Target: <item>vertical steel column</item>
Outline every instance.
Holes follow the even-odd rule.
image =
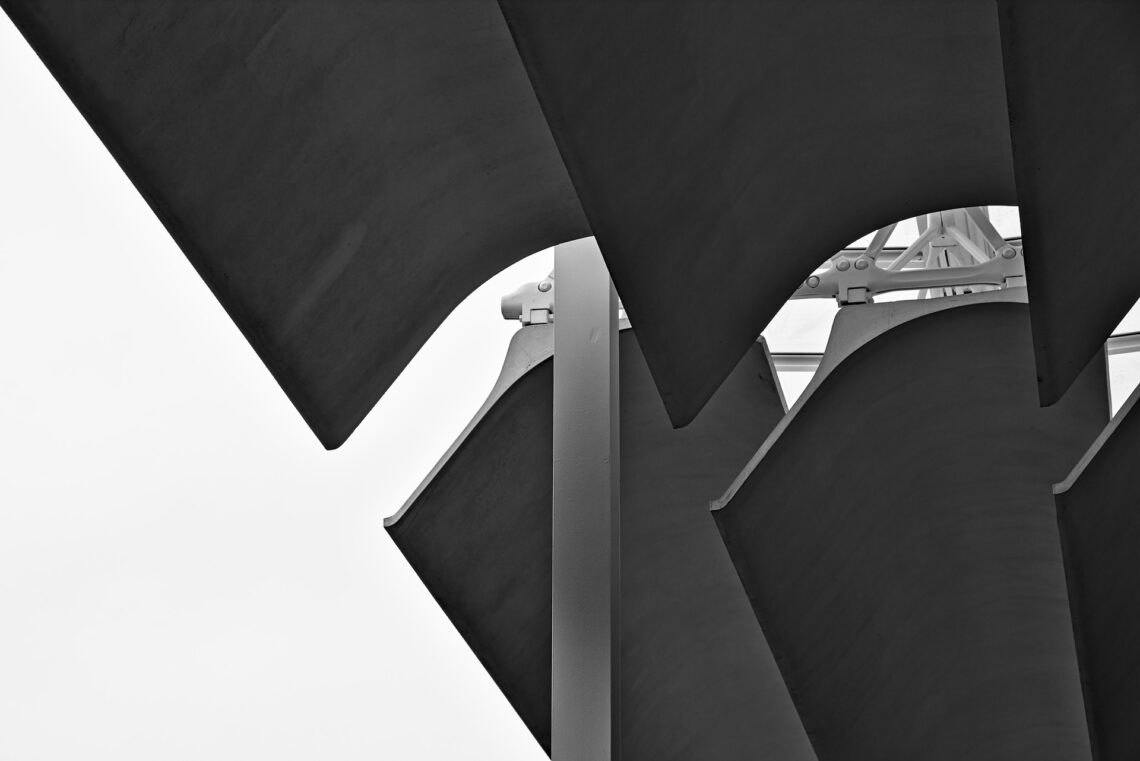
[[[618,761],[617,715],[619,568],[618,521],[619,499],[619,454],[617,298],[595,239],[585,238],[555,248],[554,373],[552,644],[552,761]]]

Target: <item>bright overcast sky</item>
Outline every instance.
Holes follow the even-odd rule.
[[[551,254],[541,254],[496,277],[462,305],[343,448],[326,452],[126,178],[13,27],[0,12],[0,309],[0,611],[0,759],[17,761],[264,759],[538,760],[545,756],[381,528],[454,439],[490,389],[514,327],[498,315],[499,296],[551,269]]]
[[[551,253],[543,251],[491,280],[459,307],[343,448],[326,453],[126,178],[9,22],[0,14],[0,343],[0,610],[0,759],[74,761],[365,759],[535,761],[545,756],[385,534],[381,519],[395,512],[477,409],[497,373],[514,326],[498,316],[499,296],[550,271]],[[784,315],[768,336],[777,350],[816,349],[834,306],[819,302]]]

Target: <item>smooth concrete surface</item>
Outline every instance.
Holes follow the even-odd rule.
[[[1140,474],[1135,457],[1140,448],[1140,415],[1135,410],[1140,390],[1135,390],[1069,477],[1055,488],[1055,494],[1088,721],[1097,761],[1131,761],[1140,758],[1140,560]]]
[[[922,212],[996,203],[1021,204],[1042,402],[1057,400],[1140,292],[1131,221],[1140,200],[1140,4],[1113,0],[777,0],[749,3],[732,0],[545,3],[485,0],[359,1],[0,0],[327,447],[343,442],[451,308],[487,277],[531,252],[595,232],[674,424],[689,423],[800,281],[824,259],[869,230]]]
[[[1091,366],[1061,403],[1043,410],[1038,404],[1027,305],[982,299],[906,321],[869,341],[834,367],[714,517],[820,759],[1088,760],[1090,752],[1051,485],[1072,467],[1109,418],[1105,363]]]
[[[499,0],[585,211],[674,423],[684,425],[693,417],[799,284],[822,262],[862,235],[901,218],[927,212],[976,205],[1016,203],[996,6],[992,0],[778,0],[765,2],[662,0],[560,2]]]
[[[714,510],[718,510],[729,502],[788,427],[793,426],[800,412],[831,373],[860,348],[880,335],[905,323],[944,310],[985,303],[1027,303],[1026,288],[1011,288],[1001,290],[926,299],[903,300],[876,304],[867,309],[864,305],[851,305],[836,312],[828,337],[825,349],[814,374],[790,410],[771,431],[765,441],[720,497],[709,505]]]
[[[999,0],[1006,84],[1041,399],[1046,405],[1056,402],[1095,354],[1140,295],[1140,257],[1136,253],[1136,220],[1140,205],[1140,3],[1128,0]]]
[[[812,761],[815,757],[706,507],[709,499],[721,491],[784,413],[766,352],[759,343],[744,358],[695,424],[673,431],[631,331],[621,333],[621,627],[620,732],[622,759],[760,759]],[[551,376],[549,362],[540,362],[500,395],[416,498],[388,527],[393,539],[544,748],[550,748]]]
[[[173,0],[0,0],[7,12],[129,176],[326,447],[342,443],[450,311],[483,281],[528,254],[590,233],[495,0],[399,0],[394,2],[213,0],[204,3]]]

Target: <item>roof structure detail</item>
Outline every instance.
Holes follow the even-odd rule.
[[[1140,471],[1136,467],[1136,454],[1140,447],[1140,416],[1134,412],[1140,392],[1137,388],[1069,477],[1055,488],[1061,536],[1089,727],[1096,758],[1100,761],[1123,761],[1140,757],[1140,725],[1136,720],[1136,706],[1140,704],[1140,620],[1140,568],[1135,560],[1140,554],[1140,513],[1136,510],[1140,486]]]
[[[858,236],[904,217],[967,206],[1018,203],[1022,210],[1041,400],[1057,401],[1140,292],[1140,267],[1129,253],[1140,177],[1140,6],[1107,0],[934,0],[812,1],[654,0],[533,3],[525,0],[348,2],[0,0],[209,285],[326,447],[346,439],[451,308],[492,274],[539,249],[595,233],[674,425],[690,422],[775,313],[817,265]]]
[[[0,0],[1,5],[40,55],[234,320],[323,443],[331,449],[345,440],[450,311],[479,284],[525,255],[590,232],[496,4],[489,1],[305,2],[134,0]]]
[[[820,759],[921,758],[938,761],[967,758],[1089,759],[1090,752],[1051,485],[1069,471],[1108,419],[1104,362],[1092,364],[1061,403],[1045,409],[1038,406],[1026,307],[997,292],[905,304],[912,311],[929,305],[938,311],[901,322],[887,317],[903,303],[850,307],[852,320],[871,315],[865,326],[836,332],[865,339],[891,323],[896,325],[854,349],[804,395],[714,516]]]
[[[1049,405],[1060,399],[1140,295],[1140,257],[1136,253],[1136,221],[1140,197],[1140,3],[1111,0],[999,0],[1004,62],[1038,374],[1042,401]]]
[[[736,2],[731,0],[543,3],[501,0],[501,5],[584,209],[674,424],[690,422],[772,317],[816,266],[868,231],[906,217],[949,208],[1016,203],[996,6],[991,0],[840,2]]]
[[[707,510],[707,500],[734,476],[784,413],[764,345],[755,344],[710,403],[706,414],[683,431],[672,430],[631,330],[620,337],[621,427],[621,566],[620,725],[622,757],[630,761],[682,758],[814,760],[815,756]],[[535,342],[550,341],[551,326],[538,325],[521,329],[504,366],[506,379],[430,478],[388,527],[393,539],[543,747],[550,749],[552,415],[551,363],[539,361]]]

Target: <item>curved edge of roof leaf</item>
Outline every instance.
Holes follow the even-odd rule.
[[[101,4],[61,0],[0,0],[6,11],[146,200],[323,444],[331,449],[343,443],[449,312],[479,284],[526,255],[590,232],[498,9],[492,1],[465,3],[195,3],[161,0]]]

